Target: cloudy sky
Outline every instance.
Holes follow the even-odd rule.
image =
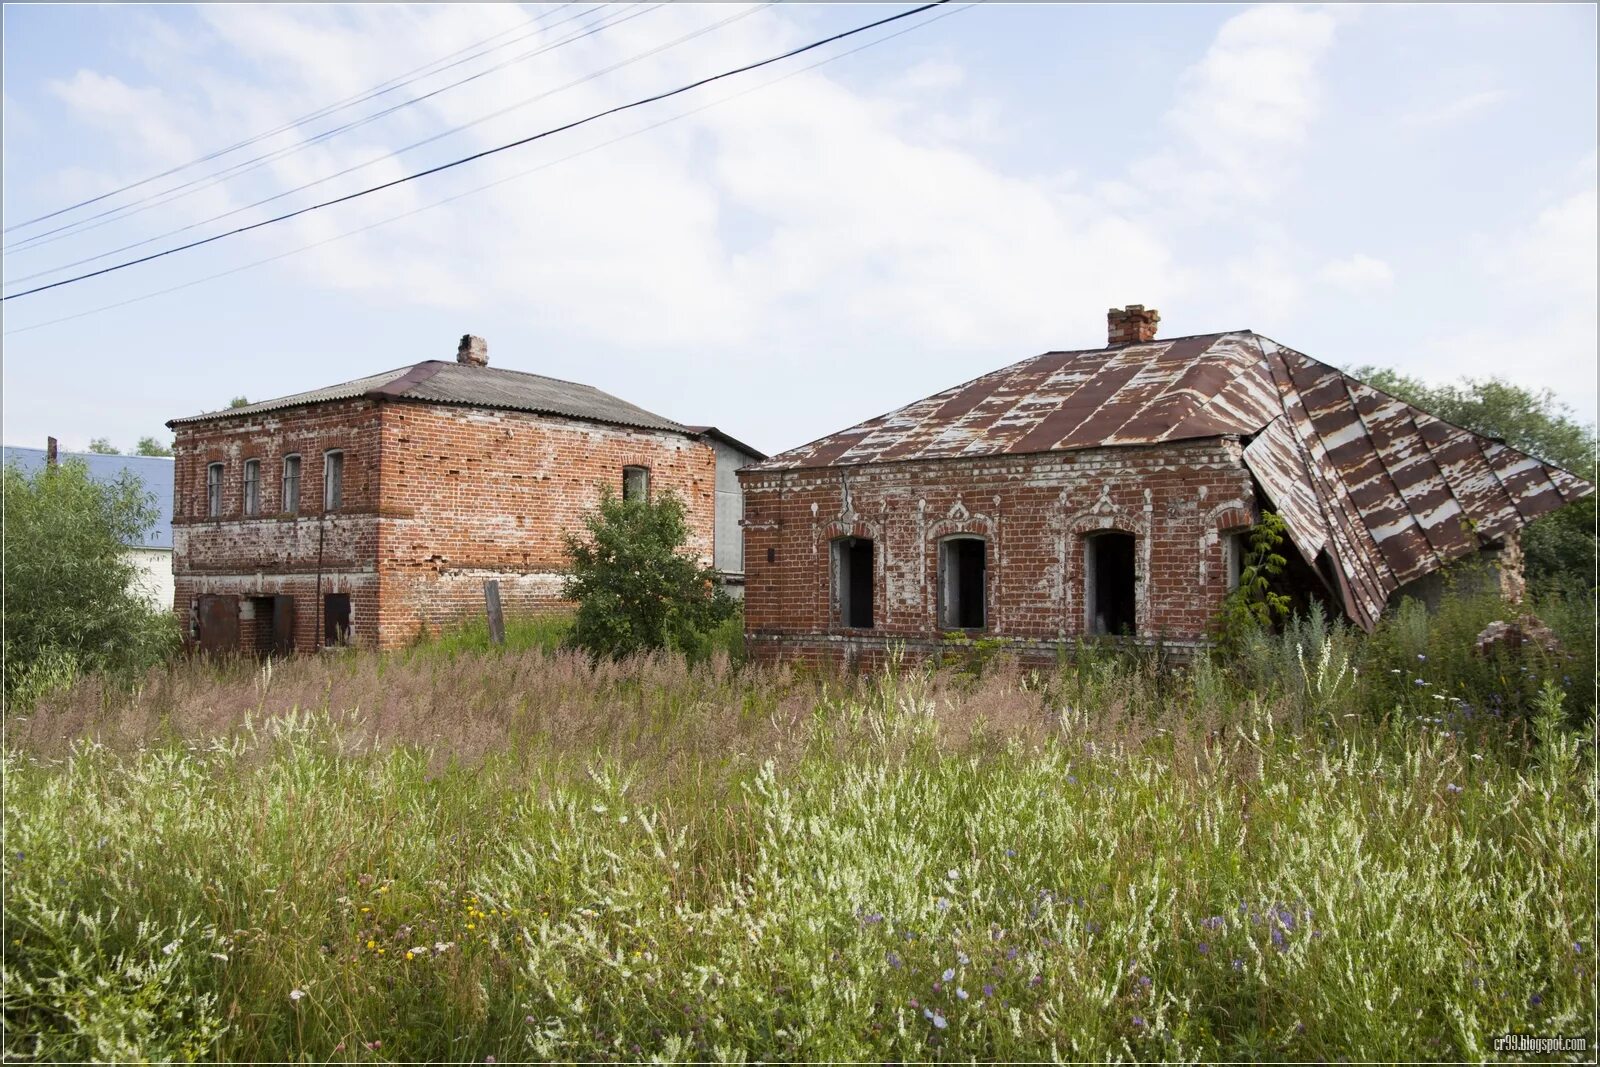
[[[134,268],[4,303],[4,441],[131,444],[170,418],[221,407],[234,395],[265,399],[427,359],[451,359],[461,333],[487,336],[492,364],[588,382],[683,423],[710,423],[774,453],[1042,350],[1103,345],[1106,307],[1136,302],[1160,308],[1164,336],[1249,327],[1335,365],[1384,364],[1437,382],[1491,374],[1554,391],[1587,421],[1596,410],[1596,19],[1594,6],[1154,7],[952,5],[778,64],[349,203]],[[8,294],[408,174],[904,10],[896,5],[5,7],[4,206]],[[18,225],[242,143],[243,147],[33,225]],[[298,126],[290,123],[421,69],[415,80]]]

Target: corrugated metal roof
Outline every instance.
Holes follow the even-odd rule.
[[[1348,616],[1370,629],[1393,590],[1566,503],[1594,492],[1592,485],[1568,472],[1422,412],[1339,371],[1248,330],[1033,357],[754,465],[757,471],[1045,452],[1120,445],[1145,445],[1223,435],[1251,438],[1243,457],[1273,506],[1284,518],[1296,547],[1313,567],[1326,550]]]
[[[244,406],[171,420],[169,426],[268,412],[292,407],[364,397],[398,399],[524,411],[590,420],[631,427],[691,433],[690,429],[590,386],[519,371],[431,360],[328,387]]]
[[[89,477],[98,482],[112,482],[126,472],[133,474],[142,481],[147,492],[153,495],[158,514],[155,522],[132,547],[167,550],[173,549],[172,514],[174,491],[174,465],[172,459],[164,457],[130,456],[72,452],[58,452],[58,461],[82,461],[88,469]],[[15,446],[3,446],[3,459],[7,465],[14,463],[25,473],[30,474],[44,467],[47,460],[46,449]]]

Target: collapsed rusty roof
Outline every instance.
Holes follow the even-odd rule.
[[[384,398],[522,411],[583,419],[610,424],[695,435],[690,429],[590,386],[514,370],[431,360],[343,383],[253,404],[170,420],[169,427],[211,420],[231,418],[332,401],[366,398]]]
[[[750,470],[765,471],[1033,453],[1127,445],[1146,445],[1228,435],[1248,439],[1243,459],[1286,524],[1297,550],[1315,567],[1325,551],[1347,616],[1370,629],[1394,589],[1593,491],[1593,486],[1567,471],[1427,414],[1320,362],[1248,330],[1035,356],[756,464]]]

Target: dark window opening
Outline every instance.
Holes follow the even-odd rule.
[[[208,464],[207,473],[207,517],[220,517],[222,511],[222,492],[223,464],[219,463]]]
[[[986,625],[985,583],[986,575],[986,542],[980,538],[959,537],[948,539],[940,544],[939,614],[941,627],[945,629],[983,629]]]
[[[863,629],[870,628],[874,625],[873,583],[874,545],[871,539],[852,538],[839,539],[833,543],[834,585],[838,621],[843,627]]]
[[[1231,592],[1239,588],[1246,559],[1249,552],[1249,532],[1226,534],[1223,539],[1225,563],[1226,590]]]
[[[1086,541],[1087,616],[1088,633],[1098,635],[1136,635],[1135,538],[1130,533],[1108,532],[1091,535]]]
[[[324,644],[328,646],[341,646],[349,643],[351,632],[351,606],[349,594],[326,594],[324,598]]]
[[[638,466],[628,466],[623,468],[623,479],[622,494],[625,501],[635,500],[644,501],[648,499],[649,493],[650,472],[649,468]]]

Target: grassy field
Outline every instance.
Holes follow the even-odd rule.
[[[999,660],[842,678],[661,658],[594,666],[536,636],[502,651],[461,639],[397,655],[304,658],[281,664],[181,665],[153,673],[132,693],[85,684],[7,723],[4,996],[6,1058],[316,1060],[1131,1058],[1458,1059],[1492,1056],[1492,1039],[1506,1030],[1594,1038],[1595,818],[1592,642],[1569,656],[1478,661],[1457,640],[1495,607],[1400,619],[1371,639],[1306,625],[1256,647],[1243,662],[1171,672],[1147,656],[1089,651],[1055,671],[1025,671]]]

